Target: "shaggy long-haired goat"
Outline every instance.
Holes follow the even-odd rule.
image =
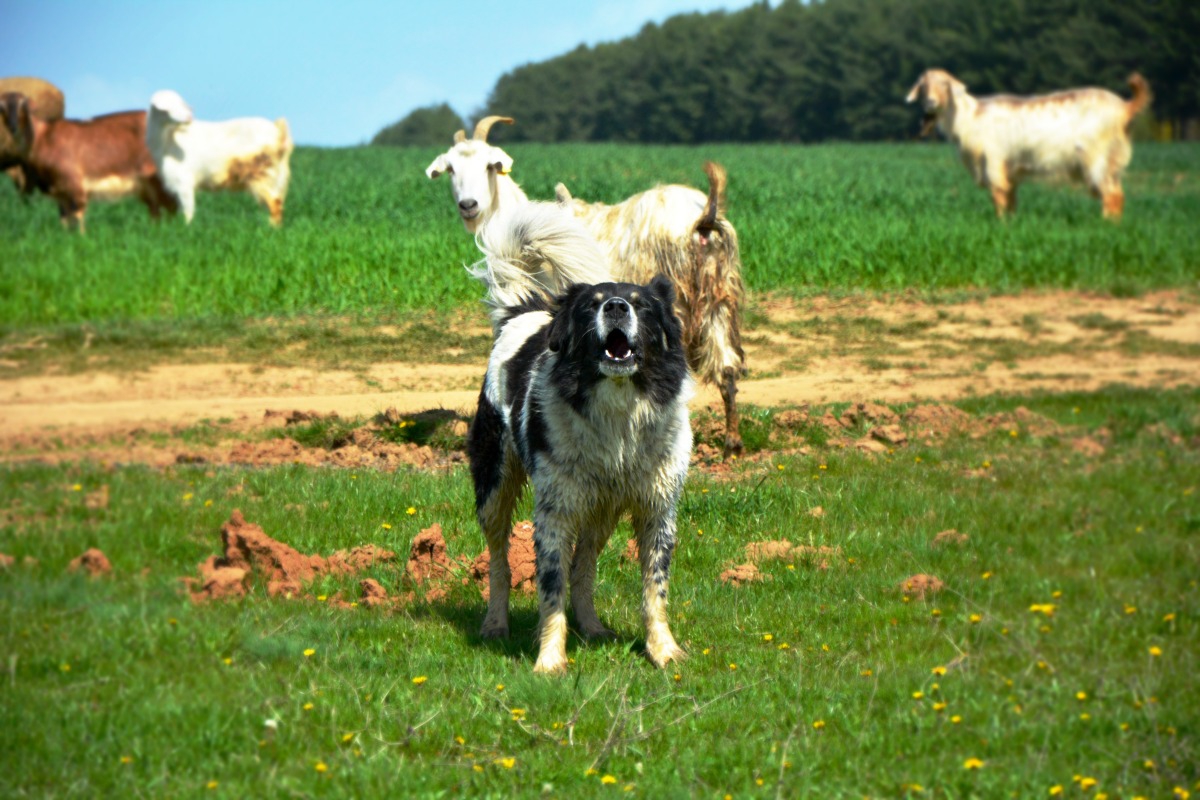
[[[708,161],[704,167],[709,180],[709,194],[681,185],[658,186],[617,204],[589,203],[573,198],[562,183],[556,187],[557,203],[584,223],[606,254],[614,280],[645,284],[655,275],[666,275],[675,287],[675,309],[682,322],[689,366],[699,377],[719,387],[724,404],[726,427],[724,449],[726,456],[742,450],[736,401],[737,381],[747,370],[740,337],[741,311],[745,296],[736,231],[722,211],[726,174],[721,166]],[[430,179],[449,172],[458,212],[468,232],[475,233],[501,210],[530,200],[510,176],[513,160],[505,151],[487,143],[487,134],[497,122],[512,124],[512,118],[491,116],[480,120],[471,139],[458,130],[452,147],[433,161],[425,172]]]
[[[966,85],[942,69],[929,69],[921,75],[907,96],[908,103],[920,101],[925,111],[927,131],[932,123],[959,148],[961,157],[979,186],[989,190],[998,216],[1015,211],[1018,182],[1030,176],[1061,176],[1085,184],[1093,196],[1101,200],[1103,217],[1119,220],[1125,205],[1121,177],[1133,154],[1128,131],[1131,120],[1149,105],[1151,97],[1148,83],[1136,72],[1128,80],[1133,93],[1129,101],[1101,88],[1083,88],[1030,97],[999,95],[978,98],[968,94]]]

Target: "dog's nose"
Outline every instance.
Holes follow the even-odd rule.
[[[462,211],[470,211],[474,209],[478,206],[478,202],[474,199],[466,199],[459,201],[458,205]]]
[[[630,309],[629,304],[623,299],[618,297],[614,297],[607,300],[602,307],[605,317],[610,318],[623,318],[628,316]]]

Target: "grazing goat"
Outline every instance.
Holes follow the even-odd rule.
[[[30,77],[0,78],[0,95],[8,93],[18,93],[26,96],[29,100],[31,113],[45,120],[55,120],[63,118],[65,105],[63,94],[60,89],[46,81]],[[34,187],[27,177],[14,141],[6,126],[0,126],[0,168],[7,173],[19,192],[24,195],[30,194]]]
[[[283,117],[273,122],[264,118],[240,118],[217,123],[195,120],[191,109],[175,91],[161,90],[152,95],[146,138],[151,153],[168,191],[178,200],[187,223],[191,222],[195,212],[195,189],[247,191],[269,211],[271,225],[282,225],[284,205],[290,176],[289,159],[294,147],[287,122]]]
[[[1128,101],[1105,89],[1083,88],[1030,97],[999,95],[977,98],[969,94],[965,85],[943,69],[929,69],[921,75],[907,97],[907,103],[922,102],[928,131],[931,122],[958,147],[963,161],[979,186],[989,189],[998,218],[1015,211],[1018,182],[1029,176],[1061,176],[1085,184],[1093,196],[1101,200],[1103,217],[1117,220],[1121,215],[1125,201],[1120,179],[1133,154],[1128,131],[1131,120],[1148,106],[1151,96],[1147,81],[1135,72],[1128,80],[1133,95]]]
[[[741,310],[745,297],[736,231],[720,210],[726,181],[724,168],[710,162],[705,165],[710,187],[708,195],[688,187],[676,185],[659,186],[612,206],[573,199],[562,183],[555,188],[559,205],[581,220],[597,240],[608,261],[614,280],[646,284],[658,273],[670,278],[676,293],[675,311],[681,320],[689,366],[699,377],[719,387],[724,405],[726,425],[724,451],[727,456],[742,451],[736,400],[736,380],[745,373],[745,357],[740,338]],[[475,233],[498,211],[530,201],[509,174],[514,161],[505,151],[486,143],[486,135],[495,122],[513,123],[511,118],[491,116],[480,121],[471,140],[461,130],[455,135],[453,147],[433,161],[425,172],[430,179],[449,172],[459,214],[468,232]]]
[[[83,121],[69,120],[43,120],[32,113],[29,98],[22,94],[9,92],[0,96],[5,125],[13,138],[18,159],[31,185],[51,196],[58,204],[64,228],[74,222],[81,233],[85,231],[85,214],[89,200],[114,200],[134,194],[146,204],[152,217],[157,218],[163,206],[174,214],[176,203],[164,189],[145,143],[146,113],[141,111],[118,112]]]

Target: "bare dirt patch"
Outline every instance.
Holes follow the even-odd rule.
[[[954,429],[956,413],[947,406],[932,406],[894,421],[883,403],[940,402],[964,397],[1039,390],[1092,391],[1111,383],[1162,388],[1200,384],[1200,301],[1178,290],[1125,299],[1064,292],[1032,293],[960,303],[926,302],[904,298],[757,298],[745,337],[750,374],[739,386],[740,402],[766,406],[855,402],[851,415],[821,421],[837,436],[868,427],[849,444],[872,452],[903,445],[905,435],[924,439]],[[160,363],[146,370],[119,372],[98,370],[62,375],[50,361],[39,374],[5,379],[0,365],[0,460],[61,460],[87,458],[115,463],[308,463],[346,467],[447,466],[445,452],[418,444],[366,438],[319,450],[262,433],[270,429],[296,427],[306,420],[264,413],[274,409],[305,409],[307,414],[372,418],[392,408],[401,416],[437,410],[453,415],[460,438],[473,411],[486,361],[437,364],[435,352],[427,362],[376,362],[357,370],[233,363]],[[702,386],[693,410],[720,407],[715,387]],[[189,428],[209,420],[216,430],[196,441]],[[778,425],[797,425],[798,419],[780,419]]]
[[[111,563],[104,553],[96,548],[90,548],[68,564],[68,572],[84,572],[90,577],[95,578],[104,576],[112,572],[112,567]]]

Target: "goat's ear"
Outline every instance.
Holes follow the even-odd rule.
[[[950,97],[956,100],[961,100],[967,95],[967,86],[960,81],[956,79],[951,78],[947,80]]]
[[[6,130],[14,137],[17,133],[17,106],[19,98],[19,94],[8,92],[0,96],[0,114],[3,118],[3,123]]]
[[[32,145],[34,133],[28,97],[20,93],[6,93],[3,98],[5,127],[10,131],[13,139],[21,151],[27,151]]]
[[[912,103],[918,100],[922,89],[925,83],[925,77],[923,74],[912,87],[906,98],[906,103]]]
[[[513,164],[513,159],[505,152],[499,148],[495,147],[490,147],[489,152],[488,163],[490,168],[495,170],[498,174],[506,174],[511,171]]]
[[[573,306],[580,295],[590,288],[587,284],[576,284],[571,286],[553,301],[552,320],[547,332],[547,349],[551,352],[559,352],[572,333]]]
[[[444,153],[433,160],[425,172],[428,178],[433,179],[438,177],[449,169],[449,165]]]
[[[555,194],[556,202],[560,205],[565,205],[570,203],[573,199],[571,194],[565,185],[561,182],[555,185]]]

